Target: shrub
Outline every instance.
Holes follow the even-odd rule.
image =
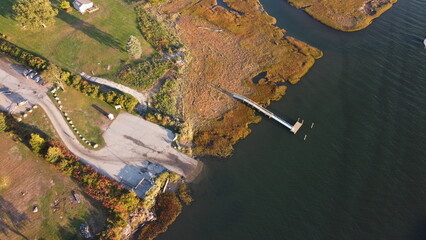
[[[191,204],[194,200],[191,195],[189,187],[185,184],[180,184],[178,190],[179,198],[187,205]]]
[[[169,174],[170,173],[166,172],[162,174],[155,180],[155,181],[154,185],[146,192],[143,205],[145,209],[149,209],[153,207],[155,204],[155,200],[160,192],[166,181],[169,176]]]
[[[71,7],[69,2],[65,0],[62,0],[60,3],[59,7],[64,10],[65,10]]]
[[[131,96],[128,96],[122,93],[118,94],[117,92],[113,91],[104,92],[100,92],[100,87],[87,81],[82,79],[80,75],[75,75],[68,72],[62,72],[61,76],[61,80],[63,80],[66,84],[88,96],[94,97],[99,99],[112,105],[119,105],[123,106],[126,111],[132,112],[138,103],[138,100]]]
[[[44,79],[48,81],[53,82],[61,79],[61,75],[62,71],[60,68],[55,65],[51,63],[49,63],[46,68],[42,73],[43,80]]]
[[[123,84],[142,89],[146,89],[152,87],[153,83],[163,76],[167,69],[169,69],[171,66],[170,62],[162,59],[161,55],[155,54],[143,62],[135,64],[129,64],[125,66],[121,69],[117,75],[118,78]]]
[[[174,95],[174,90],[176,85],[176,81],[174,80],[166,80],[166,81],[161,88],[160,91],[153,96],[154,103],[154,107],[159,111],[169,115],[174,116],[176,111],[176,99]]]
[[[127,42],[126,49],[128,53],[131,57],[136,59],[140,58],[140,57],[142,53],[141,43],[140,42],[135,36],[131,35]]]
[[[179,48],[181,45],[177,38],[168,31],[165,26],[158,22],[156,18],[144,10],[142,6],[138,6],[136,10],[138,25],[144,37],[156,50],[166,52],[170,52],[174,50]]]
[[[38,154],[42,154],[47,144],[45,139],[41,137],[40,136],[40,135],[32,133],[31,136],[31,140],[30,138],[29,143],[34,153]]]
[[[21,49],[15,45],[2,38],[0,38],[0,51],[10,57],[23,64],[40,71],[46,69],[47,65],[47,61],[26,51]]]
[[[50,147],[49,147],[46,156],[45,154],[45,159],[51,163],[56,163],[59,159],[63,157],[61,149],[57,147],[52,146]]]
[[[10,185],[10,177],[9,177],[5,175],[0,175],[0,194],[1,192],[1,191],[6,190]]]
[[[5,132],[7,129],[6,117],[5,116],[3,113],[0,113],[0,133],[3,132]]]

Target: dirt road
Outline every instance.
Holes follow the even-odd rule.
[[[136,98],[144,110],[146,110],[147,106],[147,99],[146,95],[126,86],[123,85],[104,78],[100,78],[88,75],[83,72],[79,74],[85,79],[89,81],[97,83],[103,85],[105,85],[131,95]]]

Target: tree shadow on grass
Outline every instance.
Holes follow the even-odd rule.
[[[94,239],[95,235],[103,229],[105,225],[105,223],[98,223],[99,217],[99,213],[95,211],[89,211],[88,213],[81,217],[75,218],[70,219],[69,223],[67,225],[59,227],[59,232],[62,240],[72,240],[79,239],[83,237],[82,232],[80,228],[82,224],[87,224],[89,227],[89,231],[92,237],[92,238],[89,239]]]
[[[0,15],[4,16],[6,18],[12,18],[14,11],[12,9],[13,4],[14,4],[18,1],[14,0],[0,0]]]
[[[108,115],[109,113],[104,110],[100,107],[95,104],[91,104],[93,105],[91,106],[99,112],[106,117],[108,117]]]
[[[104,45],[117,49],[124,52],[124,48],[122,44],[115,38],[110,34],[102,31],[95,26],[80,19],[70,14],[63,11],[59,11],[58,18],[67,23],[72,27],[77,30],[79,30],[85,34],[86,35]]]
[[[26,223],[28,219],[27,215],[18,211],[13,205],[13,204],[8,201],[7,201],[2,197],[0,195],[0,233],[1,233],[6,236],[11,232],[17,235],[18,235],[24,239],[29,239],[21,233],[20,230]]]

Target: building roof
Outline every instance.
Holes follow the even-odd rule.
[[[89,0],[75,0],[75,1],[80,3],[83,4],[89,4],[93,2]]]

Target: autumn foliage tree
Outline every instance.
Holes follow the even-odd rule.
[[[59,7],[60,5],[60,8],[65,10],[71,7],[69,2],[67,0],[63,0],[61,1]]]
[[[14,18],[25,28],[32,29],[39,29],[44,28],[50,25],[53,25],[55,21],[55,17],[59,12],[51,6],[51,2],[48,0],[21,0],[12,7],[15,12]]]
[[[42,153],[42,152],[45,148],[47,143],[45,139],[41,137],[40,136],[40,135],[32,133],[31,135],[31,139],[30,139],[29,143],[34,153],[38,154]]]
[[[56,163],[59,159],[63,157],[62,155],[62,151],[59,147],[50,146],[45,157],[45,159],[51,163]]]

